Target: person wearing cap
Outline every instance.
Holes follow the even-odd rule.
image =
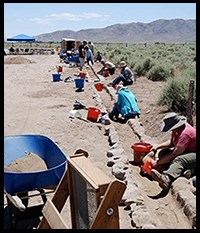
[[[113,75],[114,74],[116,69],[115,65],[111,62],[110,61],[106,61],[103,59],[101,59],[101,63],[103,66],[101,70],[97,72],[97,74],[104,75],[104,72],[107,71],[109,72],[109,75]]]
[[[124,86],[132,85],[133,84],[134,76],[133,72],[131,70],[127,65],[125,61],[121,61],[120,64],[121,72],[120,70],[120,75],[115,78],[112,82],[112,85],[113,87],[121,82],[122,82]]]
[[[171,136],[169,140],[163,143],[152,149],[154,151],[160,150],[159,152],[158,159],[153,161],[153,168],[150,174],[152,178],[158,182],[160,187],[164,190],[169,190],[171,185],[174,180],[181,176],[188,178],[195,174],[196,166],[196,129],[187,122],[187,118],[184,116],[180,116],[173,112],[166,114],[163,120],[161,127],[161,132],[166,132],[171,131]],[[162,170],[163,166],[164,166],[167,165],[167,169],[165,168]],[[148,158],[148,155],[144,156]],[[143,161],[146,159],[144,157]]]
[[[115,104],[112,110],[109,114],[109,118],[112,120],[121,122],[122,123],[126,123],[128,119],[132,118],[139,117],[141,113],[139,108],[137,104],[137,100],[135,95],[126,87],[123,87],[125,86],[118,84],[120,85],[117,85],[116,89],[118,96],[117,102]],[[119,116],[121,113],[122,118],[119,118]]]

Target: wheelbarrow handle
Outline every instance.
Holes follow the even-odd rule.
[[[5,193],[8,199],[12,202],[14,206],[18,208],[20,211],[24,211],[26,208],[19,197],[16,195],[12,195],[8,193],[4,190]]]

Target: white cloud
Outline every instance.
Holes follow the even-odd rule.
[[[82,18],[92,19],[97,18],[101,19],[102,18],[107,17],[105,15],[101,15],[96,13],[83,13],[79,16]]]
[[[44,18],[34,18],[30,20],[34,22],[41,25],[41,24],[45,25],[50,24],[56,20],[57,21],[62,21],[62,24],[65,21],[73,21],[78,22],[76,21],[90,20],[94,20],[96,19],[100,21],[104,21],[109,19],[109,16],[107,15],[103,15],[95,13],[87,13],[77,14],[65,13],[62,13],[58,14],[51,14],[47,16]]]
[[[81,19],[79,15],[77,15],[69,13],[63,13],[61,14],[52,14],[48,16],[49,20],[59,20],[74,21],[80,21]]]

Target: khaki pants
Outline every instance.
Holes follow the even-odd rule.
[[[79,57],[80,64],[80,68],[82,71],[82,69],[85,64],[85,58]]]
[[[166,171],[163,171],[163,174],[167,174],[168,175],[174,179],[175,179],[181,176],[185,170],[189,169],[193,169],[196,170],[196,153],[189,153],[185,154],[178,156],[174,159],[169,167]]]

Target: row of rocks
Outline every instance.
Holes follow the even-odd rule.
[[[126,205],[126,207],[130,209],[131,220],[133,228],[148,229],[156,229],[156,223],[149,213],[148,213],[147,209],[144,204],[144,200],[138,188],[138,184],[129,168],[129,160],[125,153],[125,152],[119,140],[119,138],[114,126],[111,123],[107,115],[103,117],[106,117],[107,123],[105,126],[105,135],[108,136],[108,140],[110,147],[109,151],[107,151],[107,158],[108,156],[107,166],[111,167],[111,171],[113,176],[117,179],[124,181],[126,184],[126,189],[122,198],[122,202]],[[103,105],[99,94],[93,94],[99,108],[105,113],[107,113],[107,111]],[[111,99],[115,101],[116,95],[112,92],[115,89],[104,86],[107,92],[111,95]],[[139,126],[138,120],[132,119],[127,122],[131,125],[137,125],[138,128]]]

